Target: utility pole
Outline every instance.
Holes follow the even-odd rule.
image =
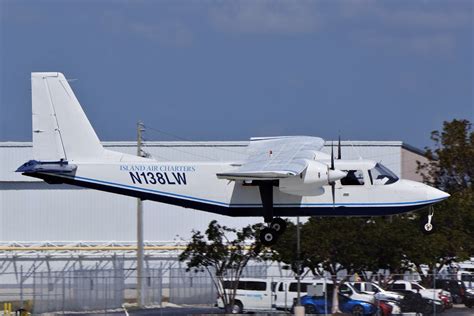
[[[144,279],[143,275],[144,265],[144,252],[143,229],[143,203],[141,199],[137,197],[137,304],[140,308],[144,306],[144,298],[143,283]],[[143,123],[139,121],[137,124],[137,156],[142,157],[142,133],[145,129]]]
[[[301,250],[300,229],[300,218],[301,217],[297,216],[297,224],[296,228],[297,240],[297,262],[296,260],[297,272],[296,276],[297,278],[297,298],[296,305],[294,308],[294,315],[297,316],[304,316],[305,314],[305,310],[303,306],[301,306],[301,265],[302,267],[301,260]]]

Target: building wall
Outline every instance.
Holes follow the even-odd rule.
[[[402,164],[401,169],[401,177],[405,179],[422,182],[423,180],[420,174],[417,173],[417,166],[418,168],[417,161],[423,163],[427,163],[428,159],[419,153],[412,150],[406,148],[402,148],[401,153],[401,160]]]
[[[119,241],[136,241],[136,199],[129,197],[64,185],[49,185],[38,179],[26,177],[14,172],[16,168],[31,158],[31,143],[0,143],[0,152],[1,166],[0,173],[0,241]],[[261,222],[261,218],[233,218],[154,202],[144,201],[145,240],[154,241],[169,241],[190,238],[192,230],[204,230],[212,219],[217,219],[220,223],[233,227],[242,227],[248,224]],[[145,150],[158,160],[183,161],[239,161],[244,159],[247,142],[155,142],[146,144]],[[403,173],[401,154],[402,142],[363,142],[342,142],[342,159],[357,159],[361,157],[381,162],[399,175]],[[135,154],[136,148],[134,142],[116,142],[103,144],[110,149]],[[326,146],[323,151],[330,154],[330,146]]]

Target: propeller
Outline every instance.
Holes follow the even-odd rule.
[[[330,167],[328,171],[328,182],[331,187],[332,198],[333,202],[333,208],[335,208],[335,189],[336,181],[343,178],[347,175],[347,172],[335,169],[334,159],[335,161],[334,153],[333,142],[331,142],[331,163]],[[339,135],[338,146],[338,159],[341,159],[341,152],[340,137]]]
[[[331,187],[332,198],[333,202],[333,210],[335,207],[335,181],[331,181],[330,183]],[[335,170],[334,161],[334,157],[333,142],[331,142],[331,165],[330,170],[333,171]]]

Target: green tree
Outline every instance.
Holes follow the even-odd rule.
[[[179,255],[179,260],[186,262],[188,270],[195,269],[206,269],[210,275],[227,311],[230,311],[234,306],[237,287],[239,279],[244,269],[250,260],[259,260],[262,247],[256,235],[259,225],[247,226],[239,230],[219,225],[215,220],[210,222],[204,234],[199,231],[194,231],[191,240],[187,245],[185,250]],[[224,280],[228,281],[230,288],[224,286]]]
[[[371,263],[369,255],[374,255],[377,253],[363,245],[368,240],[376,235],[369,236],[377,228],[374,222],[366,218],[313,217],[301,226],[301,251],[302,267],[308,268],[315,275],[324,275],[325,271],[330,273],[334,286],[332,301],[332,313],[339,313],[338,294],[339,287],[347,281],[348,277],[356,272],[365,270]],[[295,272],[297,267],[296,256],[296,226],[290,223],[285,232],[279,239],[278,243],[271,248],[274,250],[274,259],[285,262],[290,265]],[[347,271],[347,276],[341,280],[337,278],[338,274],[343,271]]]
[[[441,132],[436,130],[431,133],[431,139],[434,143],[433,148],[426,147],[426,153],[427,163],[422,163],[418,162],[418,172],[422,175],[424,182],[441,189],[450,193],[454,193],[468,189],[472,190],[472,184],[474,173],[474,134],[472,130],[472,124],[467,120],[455,120],[449,122],[445,121],[443,124],[443,131]]]
[[[419,267],[420,263],[428,264],[432,268],[446,264],[455,259],[462,260],[474,254],[474,189],[472,184],[474,172],[474,134],[472,130],[472,124],[467,120],[455,120],[444,122],[442,131],[432,131],[431,138],[434,143],[433,148],[426,148],[427,163],[418,163],[418,171],[422,176],[425,183],[434,186],[451,194],[451,197],[436,206],[435,222],[437,229],[437,233],[429,236],[417,236],[418,249],[422,249],[421,253],[409,253],[410,259]]]

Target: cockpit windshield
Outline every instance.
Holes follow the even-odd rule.
[[[377,185],[385,185],[390,184],[396,182],[399,178],[390,170],[386,167],[379,163],[377,163],[374,168],[373,168],[368,171],[370,178],[372,184]]]

